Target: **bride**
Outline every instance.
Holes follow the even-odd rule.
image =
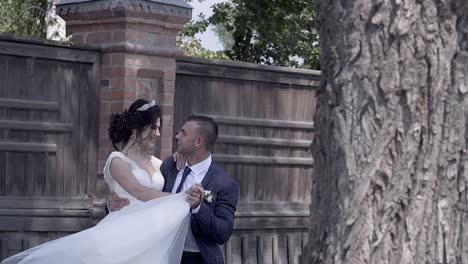
[[[142,99],[137,99],[125,112],[111,115],[109,131],[109,136],[115,149],[120,150],[111,153],[104,166],[104,178],[111,191],[121,198],[127,198],[129,205],[119,211],[110,213],[96,226],[78,233],[71,235],[43,244],[20,253],[4,260],[1,264],[14,264],[47,263],[51,264],[68,263],[91,263],[130,263],[135,264],[162,263],[173,264],[180,262],[186,234],[190,219],[189,209],[196,206],[186,193],[181,193],[173,195],[161,191],[164,185],[164,179],[159,169],[162,161],[148,154],[147,150],[154,147],[155,137],[160,136],[161,114],[159,106]],[[187,193],[196,193],[202,195],[195,184]]]

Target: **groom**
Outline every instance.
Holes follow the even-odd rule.
[[[206,116],[192,115],[186,121],[175,137],[178,143],[177,152],[186,157],[187,161],[184,170],[177,171],[176,163],[172,157],[166,158],[160,168],[165,180],[165,185],[163,191],[175,193],[188,190],[192,185],[197,184],[197,190],[187,194],[187,199],[191,207],[191,224],[187,234],[181,264],[213,264],[224,263],[222,253],[218,245],[223,244],[229,239],[232,233],[239,189],[237,182],[226,174],[222,168],[212,161],[211,152],[218,135],[218,126],[214,120]],[[119,208],[118,204],[123,202],[114,197],[108,202],[111,208],[114,202],[116,207],[110,209]],[[204,195],[204,191],[211,193]]]

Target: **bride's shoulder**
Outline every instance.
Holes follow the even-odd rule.
[[[155,167],[160,168],[161,164],[162,164],[162,160],[161,160],[154,156],[151,156],[151,160]]]
[[[112,164],[124,164],[130,167],[131,168],[133,167],[133,163],[127,156],[122,153],[118,151],[114,151],[108,156],[105,167],[113,167]]]
[[[108,162],[112,161],[115,158],[119,158],[123,160],[126,160],[127,158],[124,154],[118,151],[114,151],[110,153],[107,159]]]

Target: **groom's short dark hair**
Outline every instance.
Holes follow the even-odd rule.
[[[216,121],[212,118],[206,116],[200,115],[190,115],[186,120],[186,122],[191,121],[196,122],[200,126],[198,130],[203,137],[205,138],[206,142],[206,147],[208,151],[212,150],[217,139],[218,135],[218,127]]]

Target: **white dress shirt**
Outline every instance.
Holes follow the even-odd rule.
[[[197,164],[190,166],[186,163],[187,164],[183,167],[188,166],[191,170],[183,184],[181,192],[187,190],[196,183],[201,183],[205,176],[210,166],[212,161],[211,154],[208,158],[202,161]],[[184,251],[193,252],[200,252],[196,242],[191,229],[190,224],[188,230],[184,247]],[[181,169],[178,173],[173,187],[172,189],[172,193],[176,193],[176,191],[182,179],[184,169]],[[192,214],[196,214],[199,210],[200,206],[192,210]]]

